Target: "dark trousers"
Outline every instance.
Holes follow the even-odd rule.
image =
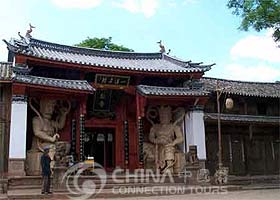
[[[42,176],[42,193],[46,193],[50,192],[50,175],[46,176]]]

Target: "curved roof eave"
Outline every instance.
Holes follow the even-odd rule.
[[[193,63],[190,61],[183,61],[165,54],[159,53],[141,53],[129,52],[111,51],[69,46],[47,42],[31,38],[28,40],[23,39],[21,40],[12,39],[10,42],[4,41],[7,45],[8,49],[16,53],[17,54],[34,57],[40,59],[76,64],[80,65],[95,66],[106,68],[147,72],[172,73],[203,73],[211,69],[211,65],[199,65],[202,63]]]

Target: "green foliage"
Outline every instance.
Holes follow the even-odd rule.
[[[250,28],[252,28],[258,31],[265,29],[272,28],[274,29],[273,38],[274,36],[275,41],[280,41],[280,0],[229,0],[227,5],[229,9],[233,9],[233,14],[241,17],[243,19],[239,28],[246,31]]]
[[[119,45],[112,43],[112,37],[106,38],[89,38],[88,36],[88,38],[84,40],[80,43],[75,45],[75,46],[84,47],[99,49],[106,50],[118,51],[122,51],[133,52],[133,50],[128,48],[121,45]]]

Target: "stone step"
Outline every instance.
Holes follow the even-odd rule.
[[[173,181],[177,183],[181,183],[184,182],[184,177],[174,176],[170,179],[167,175],[166,177],[161,176],[151,177],[126,177],[122,176],[118,177],[117,176],[117,181],[119,181],[123,183],[147,183],[156,182],[160,181],[168,183],[172,180]],[[34,177],[30,177],[26,176],[27,177],[10,177],[9,180],[9,188],[14,186],[31,185],[29,186],[41,185],[42,178],[39,176]],[[90,176],[82,176],[78,178],[79,185],[80,184],[81,184],[85,181],[94,181],[95,184],[100,184],[102,180],[98,177]],[[109,177],[106,179],[106,183],[116,183],[115,179],[111,178],[113,177]],[[70,184],[72,182],[74,177],[69,177]]]
[[[217,192],[218,190],[223,191],[217,186],[211,189],[207,186],[183,186],[179,185],[169,186],[162,185],[164,186],[152,187],[144,186],[137,189],[132,186],[128,189],[122,188],[114,190],[110,189],[104,189],[96,195],[92,195],[91,198],[99,198],[110,199],[126,197],[131,197],[156,196],[172,195],[177,194],[177,195],[184,194],[193,194],[205,192]],[[22,191],[19,190],[9,191],[8,198],[17,200],[24,199],[69,199],[69,197],[82,197],[79,195],[75,195],[68,193],[55,193],[51,195],[41,195],[39,189],[32,189],[34,190]],[[224,190],[232,191],[240,189],[238,186],[224,186]]]
[[[178,185],[184,186],[187,184],[183,183],[117,183],[119,184],[113,183],[106,183],[105,186],[102,187],[105,189],[110,189],[118,187],[129,187],[133,185],[134,186],[141,187],[145,186],[149,187],[158,186],[180,186]],[[18,190],[38,189],[42,188],[41,187],[41,185],[22,185],[20,186],[13,186],[9,187],[9,191]],[[94,188],[95,187],[97,189],[101,188],[101,184],[95,184]],[[76,187],[72,184],[68,186],[72,189]],[[82,187],[82,184],[81,184],[77,186],[80,187]]]
[[[0,193],[0,200],[8,200],[8,198],[6,194],[4,194]]]
[[[230,175],[228,180],[229,184],[236,185],[247,185],[261,183],[266,184],[264,183],[269,183],[280,184],[280,175],[268,175],[250,176],[234,176]]]
[[[135,179],[137,180],[132,179],[128,180],[122,179],[124,180],[119,180],[118,178],[118,181],[123,181],[121,182],[116,182],[112,179],[106,180],[106,187],[111,188],[109,187],[113,187],[116,185],[144,185],[163,184],[184,184],[184,178],[178,178],[179,177],[172,179],[172,180],[168,178],[162,179],[150,179],[144,180],[146,181]],[[22,181],[16,182],[11,182],[9,185],[9,190],[14,189],[24,189],[31,188],[29,189],[36,188],[40,188],[41,186],[41,181],[37,180],[36,182],[30,183],[26,183],[22,184],[21,185]],[[105,183],[100,181],[102,180],[86,179],[80,178],[78,181],[78,185],[82,185],[86,182],[92,181],[98,189],[101,185]],[[70,187],[74,187],[74,185],[73,180],[69,180],[68,184]]]
[[[204,192],[205,196],[211,192],[217,195],[217,191],[228,191],[226,192],[241,190],[250,190],[273,189],[280,189],[278,185],[269,184],[265,185],[261,184],[258,184],[253,187],[232,185],[222,186],[222,190],[220,186],[186,186],[183,190],[181,186],[175,186],[170,189],[170,186],[164,186],[156,188],[148,187],[142,187],[142,190],[138,190],[138,192],[134,193],[133,190],[125,190],[123,189],[119,191],[113,191],[110,189],[105,189],[101,191],[98,195],[92,195],[91,198],[97,198],[110,199],[119,198],[130,197],[137,200],[137,197],[150,196],[160,196],[171,195],[178,194],[176,195],[185,194],[201,194]],[[74,197],[81,197],[81,196],[63,192],[59,193],[55,193],[51,195],[40,195],[40,189],[30,189],[28,190],[17,190],[9,191],[8,194],[9,200],[17,200],[30,199],[34,200],[45,199],[69,199],[69,196],[73,198]],[[212,187],[212,190],[208,189]]]

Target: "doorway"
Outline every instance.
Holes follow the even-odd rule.
[[[86,131],[84,145],[84,153],[85,157],[94,157],[95,162],[101,165],[107,170],[111,170],[115,168],[115,129],[111,128],[92,128],[94,129],[89,129]]]

